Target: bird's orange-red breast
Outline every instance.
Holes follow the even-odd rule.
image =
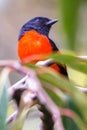
[[[52,25],[58,21],[57,19],[51,20],[53,19],[49,19],[45,17],[36,17],[30,20],[21,27],[23,28],[21,28],[18,40],[18,55],[22,63],[23,62],[28,62],[29,57],[31,56],[43,54],[50,54],[54,52],[55,51],[59,53],[61,52],[59,50],[53,41],[49,37],[49,32],[51,28]],[[59,72],[64,75],[68,75],[67,74],[65,67],[59,64],[54,63],[50,65],[50,66]]]
[[[48,38],[44,35],[40,34],[36,31],[34,30],[29,30],[31,31],[27,31],[21,38],[18,43],[18,54],[22,62],[25,62],[28,56],[31,56],[39,54],[48,54],[52,53],[52,47]]]

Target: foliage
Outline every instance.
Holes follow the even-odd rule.
[[[54,109],[59,122],[64,124],[60,127],[56,126],[55,128],[57,129],[63,130],[63,127],[68,130],[73,130],[71,129],[80,130],[86,130],[86,126],[87,118],[86,114],[87,110],[87,105],[86,101],[87,95],[83,92],[87,91],[81,92],[79,88],[75,86],[75,83],[72,83],[69,79],[58,74],[58,73],[51,69],[47,67],[43,66],[44,67],[28,64],[27,63],[25,68],[22,64],[18,65],[21,67],[17,68],[18,64],[17,62],[8,62],[1,61],[0,63],[2,67],[7,66],[5,67],[9,66],[2,72],[0,79],[1,79],[1,86],[3,89],[2,94],[0,102],[1,113],[0,114],[2,116],[2,120],[0,120],[0,124],[1,129],[5,130],[5,126],[6,127],[10,130],[15,130],[13,129],[21,130],[23,126],[24,122],[28,115],[31,108],[39,103],[39,108],[37,109],[43,113],[43,115],[41,118],[43,125],[43,129],[49,128],[53,130],[56,123],[56,120],[52,118],[54,114]],[[85,74],[87,74],[87,64],[86,66],[87,60],[68,54],[63,54],[59,55],[55,53],[46,57],[51,58],[56,62],[68,65],[72,68]],[[6,126],[5,121],[6,121],[7,105],[7,89],[3,87],[6,86],[7,84],[8,89],[8,93],[10,97],[10,100],[14,98],[15,98],[14,94],[18,97],[19,95],[20,99],[20,105],[16,104],[18,105],[18,114],[17,112],[13,117],[7,118],[8,123]],[[23,79],[9,88],[8,84],[9,74],[12,70],[8,68],[12,68],[19,73],[27,75],[23,78]],[[25,100],[25,96],[26,98],[28,94],[28,98],[29,99]],[[14,100],[17,102],[18,98]],[[58,115],[58,111],[59,112],[61,116]],[[51,104],[52,108],[49,108]],[[27,85],[29,87],[26,87],[26,83]],[[53,123],[51,125],[50,121],[51,122]],[[47,120],[49,117],[49,121]],[[14,123],[12,123],[13,121],[14,119]],[[29,69],[32,68],[33,70]]]

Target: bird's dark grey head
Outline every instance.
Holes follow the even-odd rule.
[[[30,20],[22,26],[21,30],[20,31],[19,38],[18,39],[22,38],[20,37],[24,35],[24,33],[32,29],[36,30],[37,31],[41,34],[43,34],[47,36],[48,36],[51,26],[59,20],[55,19],[52,19],[54,20],[44,17],[36,17]]]

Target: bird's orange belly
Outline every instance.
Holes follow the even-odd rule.
[[[21,38],[18,43],[18,55],[21,61],[24,62],[30,62],[28,61],[29,57],[42,54],[51,54],[53,50],[52,51],[52,47],[48,38],[45,36],[41,34],[40,34],[34,30],[33,30],[26,32]]]

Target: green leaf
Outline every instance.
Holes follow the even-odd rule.
[[[6,68],[5,68],[1,71],[0,76],[0,93],[1,93],[4,86],[10,87],[9,86],[9,74],[11,70],[12,69]]]
[[[30,109],[28,107],[26,110],[26,108],[22,110],[19,114],[12,127],[11,126],[11,130],[22,130],[24,123],[25,120],[28,114]]]
[[[85,74],[87,74],[87,60],[86,59],[82,59],[78,57],[64,54],[58,55],[59,54],[54,54],[49,57],[51,58],[55,61],[62,64],[66,64],[67,65],[73,69],[74,69]]]
[[[61,106],[61,107],[65,105],[65,98],[64,100],[65,95],[64,94],[60,94],[60,92],[57,93],[59,94],[57,94],[48,88],[45,88],[46,91],[55,103],[56,105]]]
[[[77,120],[75,116],[73,119],[69,117],[65,116],[62,116],[63,123],[66,130],[74,130],[72,129],[77,130],[79,130],[80,127],[80,125],[82,130],[85,129],[83,123],[82,124],[83,118],[79,109],[79,108],[75,103],[73,99],[68,95],[66,95],[66,103],[64,107],[65,108],[69,109],[73,111],[75,112],[73,113],[77,113],[75,114],[79,116],[77,117],[81,120],[79,122],[78,118]]]
[[[81,128],[81,130],[86,130],[83,122],[83,118],[80,111],[78,107],[75,103],[73,99],[68,95],[65,95],[65,93],[62,93],[62,95],[60,95],[60,91],[56,96],[56,92],[55,94],[54,92],[50,90],[50,87],[49,89],[47,88],[45,89],[46,91],[55,103],[57,106],[58,104],[58,107],[66,108],[74,111],[74,114],[75,112],[77,116],[78,114],[78,118],[77,118],[74,116],[72,116],[72,118],[62,115],[62,119],[64,127],[66,130],[74,130],[72,129],[76,130],[80,130],[78,129]],[[62,100],[61,98],[62,96]]]
[[[3,87],[2,93],[0,99],[0,130],[6,130],[6,121],[7,111],[8,105],[8,101],[7,88],[5,87]]]
[[[79,129],[78,127],[72,119],[68,117],[62,116],[62,119],[65,130],[74,130],[72,129],[76,130],[80,130]]]
[[[85,99],[87,98],[86,95],[85,95],[79,91],[78,92],[77,88],[74,87],[71,83],[72,82],[70,82],[66,79],[65,78],[60,76],[61,75],[56,74],[52,71],[50,71],[47,67],[47,70],[42,74],[38,74],[38,76],[40,79],[41,80],[44,82],[45,82],[57,87],[71,96],[75,103],[79,108],[79,109],[83,115],[84,116],[84,120],[87,120],[86,111],[87,113],[87,104]],[[84,111],[83,109],[84,107]]]
[[[66,37],[66,40],[67,38],[66,43],[67,43],[69,48],[73,50],[75,49],[76,36],[78,24],[77,25],[78,21],[78,15],[79,17],[78,13],[80,5],[81,0],[65,0],[67,1],[63,0],[60,0],[61,4],[61,11],[63,24],[64,26],[63,25],[65,33]]]
[[[76,113],[82,118],[83,118],[81,112],[79,108],[75,103],[75,102],[72,98],[71,96],[67,95],[66,96],[66,103],[64,107],[67,108],[71,109],[72,110]]]

